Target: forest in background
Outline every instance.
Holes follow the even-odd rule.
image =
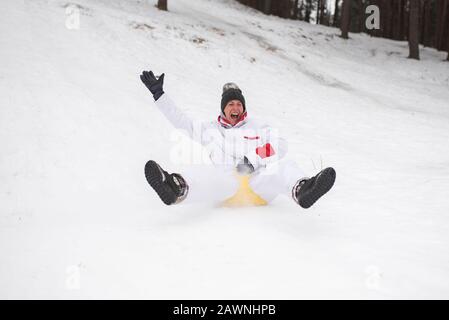
[[[268,15],[274,15],[284,18],[297,20],[334,27],[342,29],[342,38],[348,38],[348,32],[359,33],[363,32],[375,37],[380,37],[402,41],[409,41],[410,47],[410,58],[419,59],[419,44],[439,50],[448,52],[447,60],[449,61],[449,1],[445,0],[237,0],[238,2],[256,9]],[[369,15],[365,9],[371,5],[376,5],[380,12],[380,23],[379,28],[370,30],[366,28],[365,22]]]

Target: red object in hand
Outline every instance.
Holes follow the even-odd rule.
[[[275,152],[271,145],[268,143],[261,147],[257,147],[256,150],[256,154],[258,154],[262,159],[268,157],[269,157],[275,154]]]

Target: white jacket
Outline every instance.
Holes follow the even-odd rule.
[[[204,122],[194,121],[181,111],[165,92],[155,103],[164,116],[168,119],[175,128],[182,130],[191,138],[200,143],[206,148],[213,163],[217,165],[236,166],[246,156],[256,170],[263,168],[268,164],[276,161],[284,157],[288,148],[286,141],[279,137],[278,131],[265,124],[253,119],[246,119],[246,113],[242,115],[241,120],[234,126],[230,125],[223,117],[219,116],[216,121]]]

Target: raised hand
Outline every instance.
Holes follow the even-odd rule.
[[[157,78],[156,77],[152,71],[143,71],[140,77],[141,80],[150,91],[153,95],[155,101],[156,101],[164,94],[163,87],[164,78],[165,74],[164,73]]]

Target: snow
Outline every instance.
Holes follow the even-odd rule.
[[[169,12],[159,12],[152,1],[35,0],[27,1],[2,0],[0,4],[0,155],[0,298],[71,298],[244,299],[359,298],[366,299],[449,298],[449,89],[449,64],[443,61],[447,54],[422,47],[422,61],[407,60],[407,43],[353,34],[348,42],[338,38],[338,30],[264,15],[230,0],[169,0]],[[256,116],[280,128],[289,142],[289,153],[311,176],[325,166],[333,166],[338,171],[335,188],[308,211],[302,209],[286,196],[263,208],[225,209],[209,203],[168,207],[162,204],[143,177],[143,165],[152,158],[172,172],[180,165],[169,156],[178,136],[156,108],[147,89],[140,83],[139,72],[150,69],[165,74],[165,89],[184,111],[196,119],[216,119],[222,84],[235,81],[245,94],[249,116]],[[68,21],[71,8],[79,11],[79,29]]]

